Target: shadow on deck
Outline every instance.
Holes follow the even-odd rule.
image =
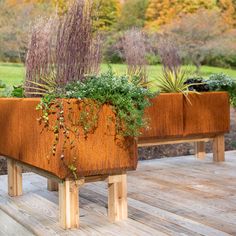
[[[46,191],[46,178],[30,173],[23,174],[23,196],[12,198],[7,196],[7,176],[0,176],[0,235],[15,235],[19,236],[36,235],[110,235],[153,235],[157,236],[168,235],[207,235],[211,236],[236,235],[236,152],[226,152],[226,163],[213,163],[210,155],[203,161],[196,160],[193,156],[180,157],[139,162],[138,171],[128,173],[128,196],[129,220],[113,224],[108,221],[107,214],[107,185],[102,182],[87,184],[80,189],[80,230],[66,231],[60,228],[58,221],[58,193]]]

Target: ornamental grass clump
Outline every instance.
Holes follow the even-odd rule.
[[[25,95],[28,97],[35,96],[41,97],[41,101],[36,108],[39,112],[38,122],[47,132],[51,132],[54,136],[52,143],[51,151],[48,156],[55,156],[58,151],[58,144],[61,144],[60,150],[60,157],[63,162],[65,156],[66,150],[75,150],[75,141],[89,138],[95,131],[98,126],[103,104],[111,108],[111,116],[106,118],[116,127],[115,132],[110,137],[117,141],[117,146],[120,140],[128,140],[140,134],[140,129],[147,125],[144,116],[144,110],[149,104],[149,99],[154,95],[146,88],[144,88],[140,82],[144,78],[142,73],[130,73],[129,75],[117,76],[110,70],[106,73],[100,75],[98,74],[101,57],[101,40],[98,33],[94,29],[93,19],[95,19],[94,14],[92,0],[76,0],[64,15],[60,16],[55,15],[48,20],[43,19],[35,26],[33,30],[26,62],[26,80],[24,86]],[[74,164],[78,156],[71,156],[71,163],[67,163],[67,167],[75,179],[77,170]],[[143,62],[135,64],[135,68],[142,68]],[[75,108],[72,98],[77,99]],[[129,141],[123,147],[127,148]]]
[[[136,75],[140,77],[141,81],[140,82],[144,84],[147,83],[147,62],[146,57],[147,53],[146,42],[144,33],[141,30],[134,28],[124,33],[122,41],[122,45],[125,61],[128,67],[128,74],[132,76]]]
[[[100,45],[101,41],[98,35],[93,31],[92,12],[93,5],[92,0],[80,0],[73,3],[67,12],[67,13],[62,16],[55,15],[48,19],[40,19],[32,30],[26,61],[26,69],[25,92],[27,96],[42,96],[47,93],[55,93],[63,89],[68,82],[71,82],[84,79],[86,74],[94,74],[98,73],[101,59],[101,54]]]

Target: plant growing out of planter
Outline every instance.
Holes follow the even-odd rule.
[[[158,51],[163,65],[162,72],[156,79],[156,83],[159,90],[163,93],[181,93],[188,99],[187,95],[190,91],[190,88],[195,85],[201,85],[198,83],[186,83],[187,80],[191,77],[193,73],[190,69],[182,67],[181,62],[181,58],[180,58],[178,50],[176,46],[170,38],[163,39],[163,37],[159,42]]]
[[[123,51],[125,60],[128,67],[128,74],[132,76],[136,75],[140,77],[140,83],[141,83],[145,86],[146,86],[148,81],[147,70],[147,62],[146,58],[147,52],[145,33],[140,30],[135,28],[132,28],[124,33],[123,37],[122,42]]]
[[[194,77],[190,78],[185,82],[188,84],[195,84],[189,87],[189,90],[193,91],[202,92],[227,91],[230,97],[230,102],[233,107],[236,107],[236,84],[235,79],[234,79],[223,73],[218,73],[220,74],[212,74],[208,77],[206,78],[198,77]],[[196,85],[197,82],[200,85]]]
[[[235,80],[223,73],[219,73],[221,74],[213,74],[208,78],[205,81],[205,82],[209,87],[210,91],[227,91],[229,94],[230,98],[230,102],[233,107],[236,107],[236,84]]]
[[[143,117],[145,108],[149,105],[149,98],[154,95],[147,89],[140,86],[140,76],[126,75],[118,76],[113,73],[111,69],[106,73],[98,75],[99,67],[101,58],[99,37],[93,29],[92,5],[91,1],[75,1],[67,13],[59,18],[55,16],[45,20],[40,20],[33,30],[26,62],[26,78],[24,86],[25,97],[42,97],[36,110],[42,114],[37,119],[44,132],[53,134],[52,143],[47,156],[49,162],[58,157],[65,171],[59,173],[57,169],[55,174],[65,179],[67,171],[69,176],[76,179],[80,176],[86,175],[110,173],[128,169],[136,169],[137,157],[134,137],[139,135],[141,128],[147,124]],[[108,167],[112,161],[101,159],[99,164],[94,163],[93,167],[98,169],[92,171],[89,163],[87,167],[82,163],[87,154],[79,148],[84,149],[84,143],[93,143],[98,132],[100,140],[104,135],[111,140],[111,150],[117,147],[118,152],[123,153],[123,157],[111,154],[111,158],[118,158],[113,166]],[[101,129],[100,125],[111,126],[109,135],[107,128]],[[123,167],[119,158],[124,159]],[[105,119],[104,124],[101,123],[101,119]],[[109,149],[106,143],[105,150]],[[106,120],[103,113],[107,114]],[[103,140],[97,142],[102,144]]]
[[[228,132],[230,127],[229,104],[228,94],[224,92],[206,92],[200,93],[204,89],[209,91],[214,83],[211,78],[208,82],[200,78],[194,78],[191,71],[181,66],[181,62],[178,50],[172,40],[168,38],[163,38],[159,43],[159,53],[163,66],[162,74],[156,78],[157,89],[161,92],[159,96],[151,100],[152,105],[146,109],[146,116],[150,118],[149,129],[144,129],[139,139],[139,145],[142,146],[156,145],[168,143],[183,142],[196,142],[196,152],[199,158],[203,158],[205,152],[204,147],[204,142],[212,138],[214,145],[214,161],[224,161],[224,133]]]

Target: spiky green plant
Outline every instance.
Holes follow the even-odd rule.
[[[157,86],[160,92],[165,93],[181,93],[185,96],[187,97],[188,93],[190,92],[189,87],[194,85],[198,85],[201,83],[197,83],[187,84],[186,82],[191,76],[192,75],[192,71],[190,69],[182,67],[178,67],[173,70],[166,68],[163,69],[162,74],[158,76],[156,80]],[[198,93],[195,91],[190,91],[193,92]]]

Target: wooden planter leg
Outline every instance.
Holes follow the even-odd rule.
[[[8,192],[9,196],[13,197],[22,195],[22,168],[16,165],[16,162],[13,160],[8,159],[7,161],[8,175]]]
[[[54,181],[55,180],[48,179],[47,182],[47,187],[48,191],[58,191],[58,182]]]
[[[199,141],[201,142],[195,142],[195,154],[197,158],[201,160],[205,159],[205,142],[203,141]]]
[[[224,135],[220,135],[216,136],[213,140],[213,160],[217,162],[225,161],[225,144]]]
[[[128,218],[127,199],[127,178],[126,174],[121,174],[123,175],[119,175],[109,176],[108,179],[108,216],[110,221],[113,222],[126,219]]]
[[[79,228],[79,186],[82,185],[80,181],[76,181],[66,180],[63,182],[59,183],[59,215],[60,225],[65,229]]]

